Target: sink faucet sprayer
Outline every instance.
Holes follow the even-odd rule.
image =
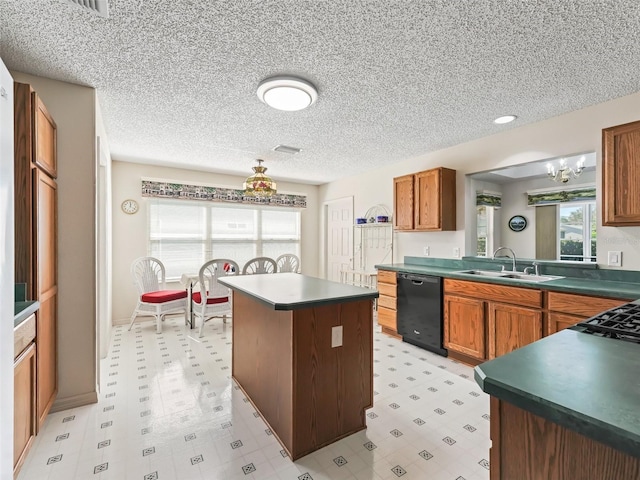
[[[500,250],[507,250],[511,253],[512,257],[512,271],[514,272],[518,271],[516,269],[516,257],[515,253],[511,248],[502,246],[496,249],[493,253],[493,258],[495,261],[496,255]],[[502,270],[504,271],[504,265],[501,266]]]

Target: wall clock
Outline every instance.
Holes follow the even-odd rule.
[[[122,211],[125,213],[130,214],[134,214],[138,211],[139,207],[138,202],[132,199],[127,199],[122,202],[121,207]]]
[[[515,232],[519,232],[525,229],[527,225],[527,221],[525,217],[518,215],[517,215],[510,218],[508,225],[511,230]]]

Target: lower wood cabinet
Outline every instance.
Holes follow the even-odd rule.
[[[42,425],[54,402],[57,392],[57,328],[56,324],[57,296],[56,289],[49,292],[41,297],[39,310],[36,315],[37,321],[37,403],[38,430]]]
[[[493,302],[488,302],[487,308],[488,358],[492,359],[510,352],[542,338],[543,328],[542,313],[539,309],[535,309]]]
[[[397,275],[395,271],[391,271],[379,270],[377,276],[377,285],[379,293],[379,297],[377,303],[378,307],[377,311],[378,323],[382,328],[382,332],[397,337]]]
[[[542,294],[541,290],[451,279],[444,279],[444,345],[449,351],[450,356],[467,363],[474,364],[505,354],[542,338],[543,329]]]
[[[36,432],[36,352],[35,343],[31,342],[14,361],[14,446],[13,465],[14,477],[17,475],[35,438]]]
[[[583,295],[554,292],[548,292],[547,302],[549,311],[545,335],[550,335],[568,327],[572,326],[597,314],[604,311],[626,303],[631,300],[595,297]]]
[[[449,295],[445,295],[444,300],[444,344],[445,348],[459,352],[479,360],[484,360],[486,356],[486,348],[485,341],[486,335],[485,308],[484,301],[476,299]]]

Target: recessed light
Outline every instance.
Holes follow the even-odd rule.
[[[314,86],[308,81],[294,77],[282,76],[267,78],[258,85],[257,94],[260,100],[273,108],[286,111],[295,111],[304,109],[313,104],[317,98],[317,92]]]
[[[502,116],[495,119],[494,122],[496,124],[504,124],[509,123],[517,119],[517,116],[513,115],[505,115],[507,116]]]

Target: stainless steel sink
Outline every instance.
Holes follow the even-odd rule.
[[[510,280],[532,282],[542,282],[564,278],[563,276],[540,275],[535,275],[518,272],[503,271],[481,270],[465,270],[456,272],[454,273],[474,275],[480,277],[482,276],[487,277],[500,278]]]

